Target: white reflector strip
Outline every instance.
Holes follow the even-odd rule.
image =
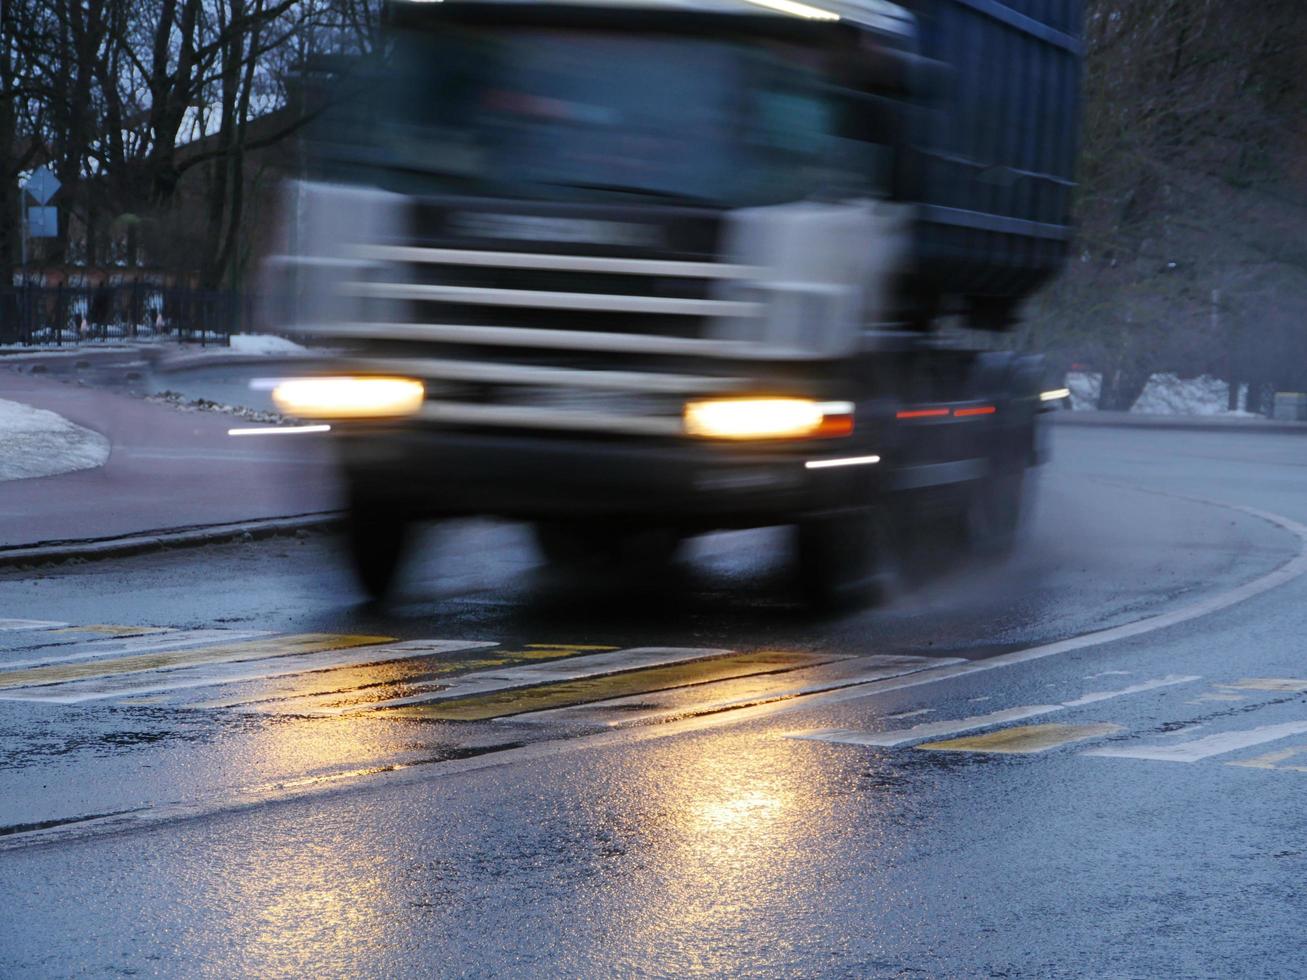
[[[323,433],[331,431],[331,426],[327,424],[316,424],[312,425],[254,427],[242,428],[232,428],[227,431],[229,436],[287,435],[313,433]]]
[[[805,462],[805,469],[822,469],[861,465],[869,465],[879,463],[882,458],[876,455],[820,460],[810,460]]]

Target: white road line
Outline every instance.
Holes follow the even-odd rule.
[[[60,622],[20,619],[0,619],[0,632],[33,630],[37,631],[54,629],[66,627],[68,623]]]
[[[1080,753],[1087,756],[1137,759],[1183,763],[1192,763],[1214,756],[1296,735],[1307,733],[1307,720],[1258,727],[1251,729],[1216,734],[1178,744],[1131,746],[1106,746]]]
[[[844,729],[829,729],[788,734],[790,738],[883,747],[896,747],[938,737],[973,731],[1147,691],[1197,681],[1201,677],[1172,675],[1126,687],[1117,691],[1095,692],[1060,704],[1021,706],[961,719],[920,724],[910,728],[878,733],[861,732]]]
[[[725,649],[652,647],[627,649],[603,653],[472,672],[449,678],[447,682],[434,684],[431,690],[405,697],[358,704],[334,705],[330,702],[341,700],[339,695],[320,696],[299,701],[264,702],[237,709],[245,713],[332,716],[399,706],[429,703],[523,687],[589,678],[728,655],[734,651]]]
[[[602,724],[613,728],[720,711],[741,706],[788,699],[891,678],[961,662],[960,658],[930,658],[917,656],[876,655],[858,659],[870,668],[851,676],[820,682],[761,691],[752,695],[729,699],[696,701],[692,704],[652,706],[646,711],[626,710],[627,706],[649,703],[658,694],[644,694],[609,700],[596,704],[578,705],[527,713],[496,719],[498,723],[550,724],[567,721],[583,721]],[[733,685],[741,682],[760,681],[760,676],[742,678],[728,678],[703,687],[709,689],[716,685]],[[799,667],[795,670],[815,670],[831,665],[827,663]]]
[[[59,664],[63,663],[144,653],[165,652],[271,635],[271,631],[214,629],[196,630],[173,630],[124,639],[120,638],[105,638],[84,641],[76,644],[52,646],[50,654],[33,657],[26,660],[10,661],[0,658],[0,683],[3,679],[5,670]]]
[[[495,642],[450,640],[417,640],[398,643],[356,647],[263,659],[210,664],[61,683],[0,693],[0,700],[36,702],[67,705],[99,700],[263,680],[348,666],[363,666],[457,651],[494,647]]]

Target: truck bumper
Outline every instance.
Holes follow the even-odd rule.
[[[499,434],[469,434],[411,428],[358,428],[336,433],[335,441],[351,492],[393,505],[416,519],[481,515],[531,520],[586,518],[662,523],[704,530],[786,523],[803,515],[843,509],[873,500],[883,484],[879,464],[808,468],[805,463],[867,456],[876,453],[866,440],[821,440],[761,449],[737,445],[594,440]]]

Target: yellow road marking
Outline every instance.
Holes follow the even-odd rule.
[[[1279,765],[1286,760],[1307,753],[1307,746],[1298,746],[1265,754],[1251,759],[1232,761],[1225,765],[1252,768],[1286,770],[1298,772],[1307,772],[1307,765]]]
[[[117,625],[107,624],[91,624],[86,625],[67,627],[49,631],[51,633],[89,633],[113,636],[130,636],[169,632],[168,628]]]
[[[993,753],[998,754],[1025,754],[1042,752],[1070,743],[1116,733],[1123,730],[1122,726],[1110,724],[1073,725],[1051,724],[1039,724],[1008,728],[985,734],[923,744],[916,748],[928,751]]]
[[[453,700],[376,710],[376,714],[391,717],[451,721],[478,721],[622,697],[709,682],[817,665],[830,659],[810,654],[764,653],[760,654],[738,654],[507,690]]]
[[[419,670],[414,670],[409,661],[396,661],[370,666],[342,667],[307,675],[298,675],[288,681],[271,680],[262,690],[237,697],[188,705],[192,708],[227,708],[255,704],[272,714],[280,709],[288,713],[305,710],[346,707],[393,699],[407,685],[421,684],[436,677],[509,666],[527,661],[571,656],[577,647],[555,647],[552,651],[506,651],[492,659],[458,660],[431,662],[428,656],[414,655],[425,661]]]
[[[1307,692],[1307,680],[1286,678],[1245,678],[1227,685],[1220,685],[1223,687],[1236,689],[1278,692]]]
[[[524,649],[515,651],[506,651],[507,656],[524,660],[551,659],[569,656],[576,654],[614,651],[620,648],[609,645],[544,644],[543,644],[526,644]]]
[[[365,635],[338,635],[319,633],[309,633],[226,644],[88,662],[83,662],[0,672],[0,689],[59,683],[196,664],[211,664],[269,658],[393,642],[393,637]]]
[[[554,650],[595,651],[609,651],[619,649],[619,647],[608,645],[553,644],[532,643],[525,646],[529,649]]]

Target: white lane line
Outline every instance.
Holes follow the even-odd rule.
[[[189,666],[162,671],[144,672],[109,678],[96,678],[0,693],[0,700],[23,701],[67,705],[99,700],[263,680],[348,666],[363,666],[457,651],[494,647],[497,643],[484,641],[440,640],[417,640],[398,643],[356,647],[263,659]]]
[[[5,670],[58,664],[79,661],[155,652],[165,652],[271,635],[270,631],[211,629],[196,630],[173,630],[124,639],[118,638],[106,638],[50,647],[51,654],[18,661],[0,660],[0,682]]]
[[[960,719],[919,724],[910,728],[878,733],[863,732],[846,729],[829,729],[787,734],[790,738],[882,747],[896,747],[938,737],[964,733],[1121,697],[1200,680],[1198,676],[1172,675],[1133,685],[1116,691],[1095,692],[1060,704],[1022,706]]]
[[[961,658],[932,658],[903,655],[876,655],[858,659],[870,668],[846,677],[770,690],[762,689],[752,694],[730,699],[696,701],[692,703],[664,705],[651,704],[651,699],[658,698],[658,692],[608,700],[598,704],[577,705],[520,714],[494,720],[502,724],[548,724],[566,721],[587,721],[615,728],[725,710],[742,706],[789,699],[892,678],[960,662]],[[705,692],[718,685],[734,685],[740,682],[758,682],[760,677],[730,678],[703,686]],[[629,711],[626,706],[650,704],[647,711]],[[821,669],[829,663],[797,668],[804,671]]]
[[[1307,733],[1307,720],[1262,726],[1247,730],[1220,733],[1178,744],[1131,746],[1106,746],[1080,753],[1087,756],[1137,759],[1183,763],[1192,763],[1214,756],[1300,734]]]
[[[20,619],[0,619],[0,632],[33,630],[37,631],[57,629],[69,626],[64,622],[60,622]]]
[[[728,655],[734,651],[725,649],[649,647],[632,648],[610,652],[473,672],[448,678],[447,682],[432,684],[430,690],[409,696],[373,702],[339,705],[340,695],[321,696],[295,703],[290,702],[260,703],[237,709],[243,713],[330,716],[408,705],[421,704],[536,685],[590,678],[628,671],[688,662]]]

